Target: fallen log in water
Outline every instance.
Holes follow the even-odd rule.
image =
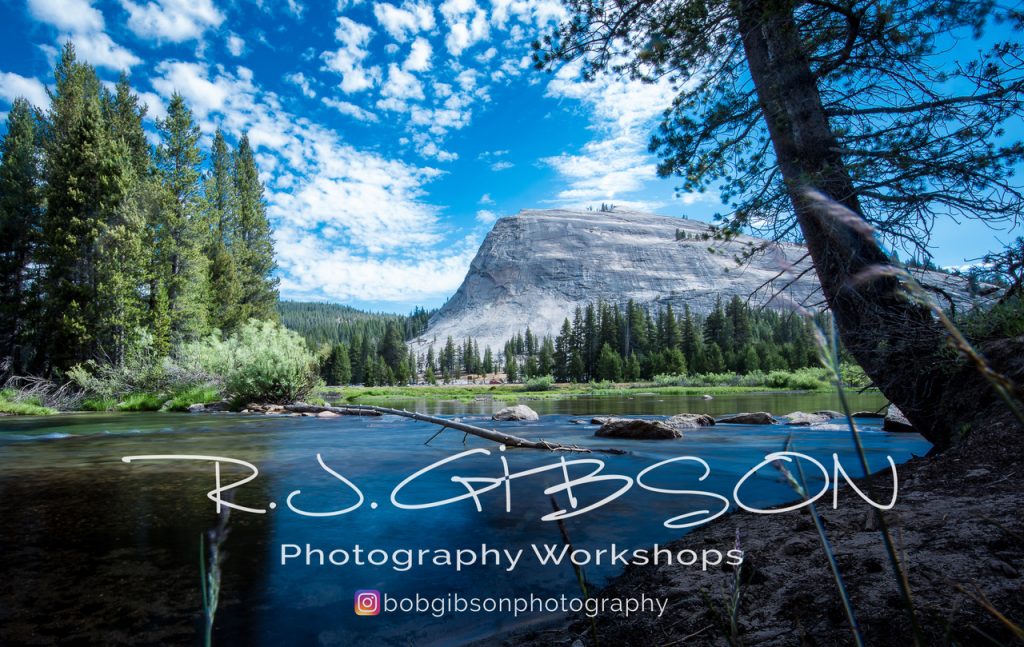
[[[341,407],[312,405],[300,402],[293,404],[284,406],[285,410],[295,413],[306,413],[315,414],[325,412],[333,413],[339,415],[368,416],[380,416],[384,414],[361,408],[350,407]]]
[[[348,405],[344,407],[319,406],[301,403],[285,406],[287,410],[299,413],[316,413],[327,411],[341,415],[396,415],[441,426],[441,432],[447,427],[470,434],[510,447],[541,449],[550,451],[591,452],[615,454],[626,454],[624,450],[605,448],[592,449],[574,445],[567,445],[540,440],[536,441],[491,429],[479,427],[461,422],[418,413],[416,412],[369,405]]]

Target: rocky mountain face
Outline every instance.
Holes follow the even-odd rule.
[[[416,353],[423,353],[431,343],[438,349],[450,335],[457,341],[470,337],[498,352],[507,340],[528,325],[535,334],[554,335],[576,307],[600,300],[621,305],[630,300],[652,307],[669,304],[680,312],[687,303],[694,312],[707,313],[719,297],[725,302],[735,294],[753,304],[788,310],[796,304],[819,308],[823,299],[819,286],[802,245],[770,243],[766,250],[740,266],[735,259],[743,250],[766,242],[745,235],[727,243],[701,238],[710,231],[704,222],[625,211],[601,212],[557,210],[528,210],[498,220],[478,251],[459,290],[432,318],[425,333],[410,343]],[[967,298],[965,281],[928,271],[923,278],[958,298]],[[776,293],[788,284],[783,295]]]

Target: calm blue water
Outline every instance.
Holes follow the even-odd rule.
[[[389,500],[394,486],[417,470],[470,448],[497,449],[491,444],[449,429],[424,446],[437,427],[396,417],[330,419],[225,415],[121,414],[0,421],[0,492],[6,517],[0,536],[7,576],[0,589],[0,642],[29,636],[76,637],[95,644],[130,635],[135,643],[197,642],[200,623],[199,535],[217,522],[213,503],[204,496],[213,486],[213,463],[197,461],[122,463],[122,455],[187,454],[233,457],[257,465],[260,476],[236,490],[235,504],[268,509],[266,515],[232,511],[224,544],[223,593],[213,636],[222,644],[451,644],[476,639],[530,620],[496,613],[449,615],[441,619],[411,612],[361,618],[353,613],[353,591],[372,588],[393,596],[495,596],[580,594],[571,566],[539,566],[529,544],[563,544],[558,524],[539,519],[553,509],[544,488],[560,481],[560,469],[513,480],[509,513],[502,487],[480,496],[481,512],[470,499],[421,511],[395,508]],[[633,477],[652,464],[675,456],[696,455],[709,462],[712,474],[701,483],[696,465],[674,464],[648,476],[647,483],[660,487],[714,491],[729,497],[738,479],[770,452],[782,450],[789,437],[792,449],[814,456],[831,470],[831,454],[837,451],[851,475],[859,475],[848,430],[842,424],[799,429],[780,426],[722,426],[692,431],[675,441],[631,441],[594,438],[594,426],[573,423],[575,416],[553,412],[532,423],[492,423],[471,404],[461,419],[532,438],[628,450],[628,455],[569,455],[604,461],[604,473]],[[683,532],[662,526],[667,518],[718,504],[703,498],[649,492],[635,486],[615,501],[564,523],[576,548],[638,548],[679,538]],[[500,566],[471,566],[462,571],[427,564],[402,572],[386,566],[306,566],[299,560],[280,564],[282,543],[315,548],[353,550],[450,549],[490,547],[527,550],[513,573]],[[450,477],[501,477],[503,454],[512,473],[557,463],[559,455],[531,449],[468,457],[430,472],[400,495],[407,502],[437,501],[467,492]],[[860,435],[873,469],[885,468],[887,454],[899,463],[928,450],[928,444],[915,434],[887,434],[868,421]],[[774,469],[766,467],[741,490],[746,504],[768,506],[796,498]],[[317,452],[329,467],[352,481],[366,497],[360,508],[342,516],[310,518],[286,509],[289,492],[302,490],[293,503],[306,510],[337,510],[356,504],[356,493],[317,464]],[[651,403],[592,401],[592,412],[624,414],[651,411]],[[574,491],[581,508],[614,492],[620,483],[579,486]],[[622,570],[619,565],[584,566],[587,579],[598,585]],[[736,411],[757,409],[755,400],[740,396],[715,402]],[[866,506],[849,488],[844,488],[839,505]],[[225,466],[226,484],[246,472]],[[571,507],[565,493],[555,495],[560,508]],[[877,409],[877,396],[854,405]],[[693,410],[692,403],[679,401],[675,411]],[[593,469],[576,466],[569,471],[576,477]],[[659,395],[659,410],[672,407]]]

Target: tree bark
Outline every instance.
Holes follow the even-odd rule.
[[[917,429],[940,450],[957,443],[960,430],[947,401],[955,392],[951,383],[959,362],[948,346],[945,332],[927,307],[909,298],[898,277],[877,271],[891,262],[869,231],[822,102],[794,20],[794,4],[787,0],[735,0],[735,11],[748,64],[783,179],[842,342],[885,396],[902,410]],[[813,199],[811,188],[846,209],[829,208],[825,201]],[[974,393],[992,393],[986,386]],[[975,410],[981,403],[971,402]]]

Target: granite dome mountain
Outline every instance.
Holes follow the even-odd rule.
[[[500,350],[504,342],[528,325],[536,335],[554,335],[576,307],[601,300],[622,305],[631,299],[650,308],[669,304],[681,311],[685,303],[695,312],[705,313],[712,309],[718,296],[727,301],[735,294],[755,305],[786,309],[797,303],[813,306],[822,300],[816,277],[809,267],[804,246],[790,243],[768,243],[766,249],[741,265],[735,259],[744,250],[767,241],[744,235],[727,242],[704,239],[711,230],[705,222],[626,211],[523,210],[516,215],[499,219],[483,242],[458,290],[432,318],[426,331],[410,343],[418,354],[444,343],[449,335],[457,340],[473,337],[481,345]],[[926,279],[958,297],[966,298],[965,281],[941,273],[925,271]],[[791,281],[784,296],[771,296]]]

